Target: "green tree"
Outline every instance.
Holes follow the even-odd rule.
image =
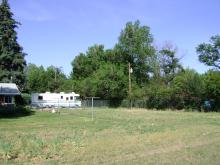
[[[201,76],[196,71],[189,69],[187,69],[183,72],[182,72],[175,77],[173,86],[176,100],[172,100],[178,104],[178,107],[185,108],[193,108],[200,109],[200,107],[202,104],[204,92],[204,82]]]
[[[68,92],[66,93],[71,92],[78,92],[78,91],[76,87],[76,81],[71,79],[72,78],[66,78],[64,79],[63,79],[61,84],[60,85],[58,89],[60,92]]]
[[[46,77],[48,87],[48,91],[53,92],[61,92],[59,91],[63,88],[61,86],[63,85],[66,79],[66,77],[64,73],[62,72],[61,68],[60,68],[53,66],[49,66],[46,70],[45,74],[47,75],[47,79]]]
[[[71,64],[72,66],[72,71],[71,75],[72,79],[78,79],[78,80],[86,78],[90,76],[97,70],[98,70],[102,63],[105,59],[105,53],[104,46],[102,45],[95,45],[93,46],[88,48],[88,50],[86,53],[86,54],[81,53],[73,60]]]
[[[207,43],[203,43],[199,45],[196,49],[199,56],[199,61],[209,66],[212,66],[219,70],[220,70],[220,36],[218,35],[214,36],[212,36],[210,40],[211,43],[205,44]]]
[[[175,106],[175,101],[173,95],[173,89],[170,87],[164,85],[154,84],[150,83],[148,88],[146,89],[147,99],[147,107],[150,108],[162,109],[169,108],[174,108]]]
[[[162,74],[165,78],[165,83],[168,84],[172,81],[177,73],[183,70],[183,68],[180,63],[179,61],[180,61],[176,56],[177,49],[173,49],[173,46],[167,43],[163,49],[159,51],[160,57],[160,65]]]
[[[27,79],[26,90],[31,93],[34,92],[47,92],[45,91],[54,92],[68,91],[70,92],[72,88],[69,81],[67,84],[67,82],[68,80],[65,75],[60,68],[54,66],[50,66],[46,69],[42,66],[39,67],[34,64],[29,64],[26,69],[26,75]]]
[[[208,72],[204,74],[205,91],[205,99],[209,100],[214,101],[214,106],[213,108],[217,110],[217,108],[219,112],[220,110],[220,72],[218,71],[209,70]]]
[[[46,72],[43,66],[38,67],[34,64],[29,64],[26,69],[26,78],[27,76],[26,90],[31,93],[34,92],[46,92],[47,90],[47,77]]]
[[[25,81],[25,77],[24,70],[26,63],[24,58],[25,54],[21,51],[23,51],[22,47],[18,44],[17,39],[17,33],[15,30],[18,26],[20,24],[13,19],[13,14],[10,9],[10,7],[7,0],[2,0],[2,2],[0,6],[0,81],[3,82],[13,82],[19,85],[20,89],[23,89],[23,85]]]
[[[132,68],[133,68],[134,73],[133,74],[134,78],[138,85],[142,85],[147,81],[149,77],[149,73],[152,72],[151,58],[155,56],[155,50],[153,46],[152,47],[153,38],[151,33],[150,32],[150,28],[146,26],[141,26],[139,21],[133,22],[135,23],[129,22],[127,23],[125,28],[122,31],[119,37],[119,41],[117,45],[115,47],[117,53],[118,51],[118,61],[124,64],[128,65],[128,63],[130,63]]]
[[[124,66],[122,65],[113,64],[109,63],[105,63],[107,64],[103,64],[97,72],[95,72],[93,76],[94,82],[94,86],[96,89],[95,91],[96,95],[105,99],[122,99],[126,96],[127,90],[127,76],[125,76],[124,71]]]

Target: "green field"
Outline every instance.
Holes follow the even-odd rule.
[[[220,113],[214,113],[183,112],[173,111],[159,111],[137,110],[115,109],[98,109],[94,111],[94,121],[91,120],[91,110],[64,110],[59,113],[55,114],[47,112],[37,112],[30,116],[8,119],[0,118],[0,164],[95,164],[183,164],[220,164]]]

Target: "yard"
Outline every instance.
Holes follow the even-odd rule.
[[[91,109],[89,110],[63,110],[59,113],[54,114],[47,112],[42,112],[36,111],[33,115],[29,116],[8,119],[0,118],[0,164],[94,164],[174,164],[219,164],[220,160],[220,113],[214,113],[183,112],[179,111],[159,111],[115,109],[94,109],[94,120],[91,119]]]

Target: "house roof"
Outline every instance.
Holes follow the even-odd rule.
[[[20,95],[20,92],[16,84],[12,83],[0,83],[0,95],[12,95],[10,96]]]

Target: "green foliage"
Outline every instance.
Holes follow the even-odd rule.
[[[59,88],[58,88],[61,93],[61,91],[64,92],[77,92],[76,87],[76,81],[73,80],[69,78],[65,79],[63,79],[62,82],[62,84],[60,84]]]
[[[79,79],[83,79],[89,77],[97,70],[98,70],[102,63],[103,62],[105,61],[105,55],[104,46],[102,45],[95,45],[91,47],[90,46],[86,54],[81,53],[73,60],[71,64],[72,64],[73,69],[71,75],[72,79],[78,80]]]
[[[18,44],[17,39],[17,33],[15,30],[18,26],[20,24],[13,19],[13,14],[11,11],[7,0],[4,0],[0,5],[0,81],[3,82],[13,82],[19,85],[20,89],[23,89],[25,80],[24,69],[26,65],[25,59],[24,58],[25,54],[21,51],[23,51],[22,47]]]
[[[188,69],[186,69],[186,70],[178,75],[174,78],[174,84],[173,84],[176,100],[178,100],[178,102],[182,104],[180,107],[185,108],[193,108],[200,109],[203,100],[204,88],[204,83],[202,78],[196,71]]]
[[[216,103],[219,98],[218,87],[216,77],[212,79],[213,75],[207,74],[206,76],[202,76],[193,70],[188,69],[184,70],[180,63],[180,59],[176,56],[178,50],[168,43],[160,50],[156,50],[152,45],[153,37],[148,26],[141,26],[139,20],[133,23],[129,21],[121,32],[118,43],[111,49],[105,50],[103,45],[96,45],[89,47],[86,53],[80,53],[72,62],[72,69],[71,78],[74,83],[74,91],[79,92],[82,97],[95,96],[113,101],[118,100],[116,105],[129,105],[128,98],[128,63],[130,63],[133,70],[131,75],[132,89],[129,99],[131,99],[133,106],[142,106],[160,109],[171,108],[184,109],[200,109],[205,99],[205,98],[214,99]],[[209,65],[217,65],[219,62],[219,37],[215,35],[212,39],[213,44],[203,44],[198,47],[197,52],[200,53],[200,61],[209,60]]]
[[[162,109],[169,108],[173,108],[174,104],[173,95],[173,89],[169,87],[155,85],[151,85],[147,90],[147,92],[146,90],[148,98],[147,101],[147,107],[150,108]]]
[[[128,85],[128,63],[130,62],[131,66],[134,71],[132,74],[132,84],[134,87],[132,95],[135,97],[143,94],[138,94],[139,89],[141,89],[149,79],[149,75],[152,71],[153,73],[154,63],[151,62],[156,60],[155,48],[152,45],[153,39],[149,27],[145,26],[140,26],[140,22],[136,21],[134,24],[130,22],[126,24],[125,28],[121,33],[119,37],[119,42],[115,45],[114,49],[105,50],[103,45],[95,45],[89,48],[85,54],[81,53],[72,61],[72,70],[71,77],[76,83],[76,89],[83,97],[90,96],[97,96],[103,99],[117,99],[121,100],[127,97]]]
[[[71,80],[67,80],[66,76],[65,75],[60,68],[58,68],[53,66],[47,67],[49,68],[44,69],[43,65],[39,67],[33,64],[29,64],[26,69],[26,73],[27,79],[26,89],[29,93],[36,92],[47,92],[45,91],[55,92],[68,91],[72,90],[72,87],[73,83]]]
[[[116,99],[116,98],[120,99],[124,97],[126,95],[127,89],[126,84],[127,86],[127,77],[125,77],[124,72],[124,66],[122,65],[113,64],[109,63],[104,63],[98,70],[91,75],[93,76],[84,79],[77,82],[78,91],[80,92],[83,97],[94,96],[98,96],[102,98],[103,99]]]
[[[121,99],[125,97],[127,92],[127,78],[124,73],[124,66],[122,65],[117,65],[109,63],[105,63],[107,64],[103,64],[100,68],[93,76],[94,80],[94,87],[96,87],[96,93],[95,95],[105,99]]]
[[[90,77],[86,78],[82,80],[76,80],[76,92],[79,92],[81,97],[85,97],[84,98],[86,97],[95,96],[95,92],[94,90],[96,86],[93,85],[95,85],[94,81],[95,80],[91,78],[93,77]]]
[[[126,65],[130,63],[134,71],[133,74],[134,78],[138,85],[142,85],[147,82],[149,77],[149,73],[152,72],[153,68],[151,64],[151,60],[155,55],[155,50],[153,46],[152,47],[153,38],[151,33],[150,32],[150,28],[146,26],[141,26],[139,21],[137,21],[133,24],[132,22],[128,22],[125,27],[122,31],[119,37],[119,41],[117,45],[116,44],[115,49],[119,49],[117,50],[120,62],[125,64]]]
[[[220,72],[218,71],[209,70],[208,72],[204,74],[205,91],[205,99],[208,100],[213,101],[214,107],[213,107],[214,109],[219,111],[220,109]]]
[[[46,69],[45,74],[47,77],[46,79],[48,87],[48,91],[53,92],[60,92],[60,89],[64,83],[64,82],[66,79],[66,77],[62,71],[61,68],[55,67],[56,66],[51,66]]]
[[[127,90],[126,83],[127,83],[126,79],[125,70],[126,66],[115,61],[116,59],[115,52],[112,50],[104,50],[104,46],[100,45],[95,45],[90,47],[86,53],[87,54],[81,54],[75,58],[72,64],[73,68],[71,76],[73,80],[77,83],[75,85],[76,92],[79,92],[82,97],[97,96],[103,99],[113,99],[117,98],[120,99],[125,97]]]
[[[163,49],[159,51],[160,57],[160,66],[162,74],[165,80],[165,83],[168,84],[173,80],[177,73],[183,71],[183,67],[180,65],[179,61],[180,61],[176,56],[176,54],[177,50],[172,48],[172,45],[166,45]]]
[[[204,43],[199,45],[196,49],[199,56],[199,61],[209,66],[212,66],[219,70],[220,70],[220,36],[218,35],[214,36],[212,36],[209,44]]]
[[[29,64],[26,69],[27,83],[26,87],[29,92],[46,92],[47,90],[47,86],[48,84],[46,80],[47,79],[47,75],[45,74],[45,70],[43,66],[37,67],[37,66],[33,64]]]
[[[25,106],[30,104],[31,100],[31,95],[27,93],[23,93],[19,96],[15,96],[15,104],[17,105],[21,105]]]
[[[29,107],[25,107],[20,105],[18,105],[14,107],[15,108],[10,110],[8,109],[0,109],[0,119],[3,118],[14,118],[19,117],[28,116],[33,114],[33,112]]]

